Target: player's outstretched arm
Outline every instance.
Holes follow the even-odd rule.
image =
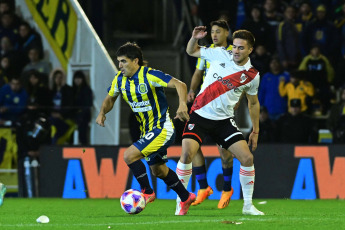
[[[188,91],[188,95],[187,99],[189,103],[190,102],[194,101],[195,97],[195,92],[199,86],[202,80],[204,70],[201,70],[196,68],[194,73],[192,77],[190,88],[189,93]]]
[[[260,104],[257,95],[252,95],[246,94],[248,100],[248,104],[249,114],[252,122],[253,128],[253,130],[249,136],[248,145],[252,147],[252,151],[255,151],[257,147],[258,138],[259,132],[259,122],[260,108]]]
[[[172,88],[176,88],[179,98],[179,106],[175,116],[174,119],[178,119],[182,121],[186,121],[189,120],[188,108],[186,103],[187,101],[187,88],[186,84],[182,82],[175,78],[172,78],[169,82],[167,86],[167,87]]]
[[[199,27],[195,27],[192,33],[192,36],[187,45],[186,51],[188,54],[188,55],[196,57],[200,57],[200,48],[198,44],[198,40],[203,38],[207,35],[206,28],[205,26],[197,26]]]
[[[104,100],[102,104],[102,106],[98,115],[96,119],[96,123],[101,126],[103,127],[105,126],[104,123],[106,119],[106,118],[105,114],[109,112],[112,109],[115,102],[117,98],[117,96],[113,97],[109,95],[107,95]]]

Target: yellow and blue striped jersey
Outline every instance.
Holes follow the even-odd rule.
[[[131,108],[140,124],[141,134],[142,138],[147,133],[156,128],[162,129],[164,125],[168,127],[173,127],[173,125],[169,115],[169,109],[163,87],[167,87],[167,85],[172,78],[173,77],[160,71],[149,67],[141,66],[135,74],[131,78],[126,77],[119,71],[113,80],[108,92],[109,96],[116,96],[121,93],[123,98]]]
[[[201,70],[205,71],[203,73],[203,81],[201,82],[204,82],[205,77],[210,66],[210,63],[207,61],[201,58],[198,58],[196,65],[196,68],[200,70]],[[232,50],[232,45],[228,45],[226,48],[225,46],[226,50]],[[210,45],[205,47],[211,48],[215,48],[215,45],[213,44]]]

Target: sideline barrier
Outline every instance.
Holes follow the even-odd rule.
[[[345,167],[345,145],[319,146],[269,145],[261,144],[254,154],[255,160],[256,180],[254,194],[254,198],[328,199],[345,198],[345,175],[342,171]],[[69,147],[46,146],[41,150],[40,187],[40,197],[86,198],[119,198],[126,189],[132,188],[139,189],[139,185],[130,172],[123,159],[123,155],[126,148],[117,146]],[[220,199],[223,178],[221,164],[216,146],[202,146],[207,163],[207,174],[208,182],[215,192],[209,199]],[[148,173],[151,184],[156,192],[157,198],[162,199],[176,199],[176,194],[166,186],[162,180],[154,178]],[[241,195],[239,179],[239,162],[235,160],[232,181],[234,189],[233,199],[240,199]],[[169,167],[175,170],[181,151],[181,146],[173,146],[168,149]],[[187,190],[197,192],[198,186],[193,175]]]

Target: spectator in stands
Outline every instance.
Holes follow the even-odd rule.
[[[314,96],[314,89],[313,85],[309,82],[304,80],[303,78],[303,74],[305,74],[301,71],[292,71],[290,74],[290,82],[286,82],[284,78],[280,78],[279,88],[279,92],[280,96],[285,97],[286,95],[289,103],[287,104],[291,105],[291,100],[298,99],[300,100],[301,108],[301,112],[306,112],[308,109],[308,102],[310,102],[312,97]]]
[[[36,48],[39,50],[39,58],[42,59],[43,57],[43,47],[41,37],[37,32],[33,30],[27,22],[22,22],[19,26],[19,32],[18,51],[26,58],[25,63],[26,64],[30,61],[28,58],[29,49]]]
[[[303,29],[315,19],[314,14],[313,16],[312,8],[309,2],[307,1],[306,1],[302,3],[299,8],[299,13],[296,20],[297,23],[300,23],[302,28],[301,29],[303,32]]]
[[[21,18],[15,14],[15,1],[13,0],[0,0],[0,17],[4,14],[8,12],[11,12],[13,16],[13,23],[16,28],[19,24],[21,20]]]
[[[299,67],[299,71],[300,70],[306,71],[306,79],[312,83],[315,88],[316,92],[316,97],[321,101],[323,108],[323,113],[326,113],[330,106],[331,93],[330,88],[330,84],[333,83],[334,75],[334,70],[330,62],[325,56],[321,54],[320,49],[318,45],[314,45],[310,51],[310,54],[303,59]]]
[[[301,3],[299,7],[299,13],[297,16],[296,23],[295,23],[297,30],[299,34],[299,41],[300,49],[299,47],[302,56],[306,56],[308,52],[304,46],[303,43],[303,39],[304,31],[307,25],[309,25],[315,19],[312,10],[312,8],[309,2],[307,1],[305,1]]]
[[[1,38],[0,49],[1,49],[0,51],[1,57],[6,56],[9,58],[11,63],[16,63],[21,60],[21,58],[16,50],[15,50],[11,41],[7,36],[5,36]],[[19,72],[18,73],[19,75]]]
[[[75,114],[75,121],[78,127],[79,140],[79,144],[86,145],[90,144],[89,137],[89,126],[91,119],[91,109],[93,105],[93,94],[91,89],[87,83],[85,75],[82,71],[75,71],[73,78],[73,83],[74,105],[76,109]]]
[[[12,11],[13,13],[13,10],[9,0],[1,0],[0,3],[0,16],[5,12]]]
[[[284,19],[283,15],[279,12],[278,5],[276,0],[265,0],[263,7],[264,8],[264,12],[263,16],[264,20],[266,20],[271,27],[276,28],[280,22]],[[272,30],[274,31],[276,29]]]
[[[3,124],[7,121],[11,121],[11,123],[16,122],[23,113],[25,111],[27,103],[28,96],[26,91],[22,87],[22,85],[20,79],[16,77],[13,77],[10,81],[10,83],[3,86],[0,90],[0,123]]]
[[[291,6],[287,6],[284,12],[284,21],[279,24],[277,31],[277,50],[279,58],[285,70],[291,70],[297,68],[301,58],[299,39],[299,33],[295,24],[295,19],[296,15],[295,8]]]
[[[345,84],[340,90],[340,101],[336,104],[334,104],[331,108],[329,116],[327,120],[327,128],[332,132],[333,136],[333,143],[345,143]]]
[[[6,11],[8,12],[4,12],[1,16],[0,36],[0,38],[5,37],[3,36],[9,37],[12,43],[15,48],[17,47],[18,39],[18,29],[16,24],[15,26],[15,17],[13,12],[12,12]]]
[[[52,106],[52,98],[51,91],[42,83],[41,74],[35,70],[31,70],[33,71],[29,71],[29,78],[25,85],[25,88],[28,94],[28,98],[27,109],[25,113],[21,117],[16,127],[17,133],[18,153],[21,155],[28,155],[32,157],[39,157],[39,146],[44,143],[49,144],[51,143],[50,134],[50,125],[48,121],[49,116]]]
[[[283,114],[287,111],[287,103],[286,99],[280,96],[278,91],[280,78],[284,78],[285,81],[289,81],[289,73],[282,70],[279,60],[277,58],[273,58],[270,63],[270,72],[263,75],[260,85],[258,95],[259,101],[261,105],[266,107],[268,111],[270,119],[276,120]]]
[[[275,125],[273,121],[269,118],[268,110],[263,106],[261,106],[260,109],[259,125],[260,127],[260,134],[258,138],[258,141],[260,141],[260,143],[271,143],[275,141]]]
[[[47,76],[50,74],[51,70],[51,64],[48,62],[44,60],[40,59],[40,52],[38,48],[32,48],[29,50],[28,57],[30,61],[25,67],[24,66],[23,72],[25,72],[33,69],[45,75],[47,80]],[[44,82],[46,82],[45,80]]]
[[[261,75],[262,75],[268,72],[269,70],[269,65],[271,57],[271,54],[267,51],[265,46],[261,44],[256,44],[254,52],[250,55],[252,65],[259,71]]]
[[[307,71],[308,76],[308,80],[313,83],[316,87],[320,87],[323,85],[328,85],[332,83],[334,78],[334,71],[333,67],[328,59],[328,58],[323,55],[322,54],[319,45],[315,44],[316,45],[313,45],[310,51],[310,54],[303,58],[298,70],[302,70]]]
[[[318,44],[322,53],[327,57],[336,60],[340,54],[339,36],[336,29],[335,25],[331,21],[327,20],[326,15],[326,9],[324,5],[317,6],[316,15],[316,20],[307,25],[303,33],[303,45],[308,53],[314,44]]]
[[[344,69],[345,63],[345,2],[342,6],[342,9],[340,13],[337,17],[334,23],[335,23],[337,29],[340,36],[341,41],[341,57],[340,57],[336,66],[336,73],[334,81],[334,85],[338,88],[337,86],[341,86],[345,84],[345,67]]]
[[[12,71],[11,70],[10,61],[8,57],[7,56],[3,56],[0,61],[0,87],[1,87],[9,82],[9,79],[11,79],[13,75],[14,76]]]
[[[254,5],[251,10],[251,14],[249,15],[252,16],[243,22],[242,28],[252,32],[255,37],[256,41],[256,44],[261,44],[265,46],[266,47],[270,47],[271,43],[274,43],[274,39],[275,38],[270,35],[271,30],[270,26],[262,17],[261,9],[258,5]]]
[[[335,25],[338,30],[340,30],[341,34],[343,31],[342,32],[343,28],[343,27],[345,24],[345,3],[343,4],[342,5],[341,10],[337,16],[334,22]]]
[[[270,34],[275,34],[275,33],[280,22],[283,21],[284,17],[283,16],[279,11],[276,0],[265,0],[265,2],[263,6],[264,10],[263,17],[264,21],[266,21],[270,26]],[[268,47],[267,45],[267,48],[272,54],[275,53],[276,49],[276,41],[275,36],[271,36],[272,38],[272,43],[271,41]]]
[[[38,115],[43,113],[45,116],[49,116],[51,109],[53,105],[52,100],[52,93],[49,89],[44,83],[42,79],[42,74],[35,70],[32,70],[28,72],[28,74],[29,78],[25,85],[25,88],[27,92],[29,97],[28,100],[28,111],[33,119],[37,119]]]
[[[75,124],[72,120],[74,116],[73,115],[73,92],[72,87],[66,84],[66,75],[62,69],[56,69],[51,72],[50,78],[50,86],[52,91],[53,101],[53,105],[54,107],[51,113],[51,122],[54,127],[53,129],[54,135],[52,140],[52,144],[63,144],[69,141],[72,134],[75,128]]]
[[[317,128],[314,124],[312,119],[301,112],[301,99],[294,99],[290,100],[289,107],[289,112],[280,117],[276,123],[277,127],[276,137],[278,141],[284,143],[299,144],[316,143],[317,139]]]

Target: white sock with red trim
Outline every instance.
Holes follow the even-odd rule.
[[[255,173],[254,165],[249,167],[245,167],[241,165],[240,168],[240,181],[242,189],[244,202],[244,206],[253,204],[252,203],[252,198],[254,189]]]
[[[177,165],[176,172],[177,175],[180,180],[184,186],[186,188],[187,188],[190,178],[192,174],[192,163],[186,164],[183,163],[179,161]]]
[[[183,163],[179,161],[177,165],[176,172],[177,175],[184,187],[187,188],[190,178],[192,174],[192,163],[186,164]],[[175,215],[179,215],[181,208],[180,204],[181,200],[179,196],[177,196],[176,203],[177,203],[176,208]]]

